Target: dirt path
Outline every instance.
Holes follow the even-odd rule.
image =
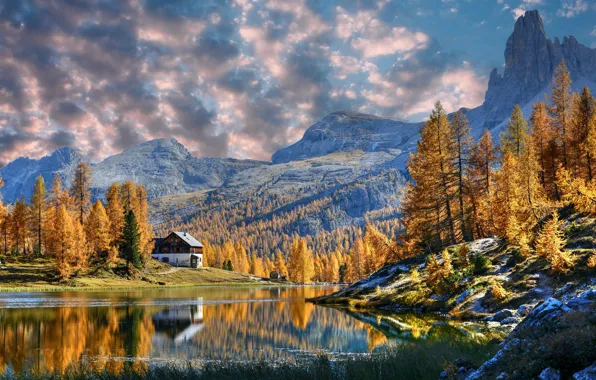
[[[180,270],[182,268],[178,267],[172,267],[166,271],[155,273],[152,274],[154,275],[166,275],[174,273]]]

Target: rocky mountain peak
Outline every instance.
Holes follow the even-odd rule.
[[[471,112],[471,124],[479,131],[486,129],[492,129],[508,119],[514,106],[518,104],[523,106],[530,104],[548,90],[554,71],[564,58],[573,80],[579,83],[590,82],[596,82],[596,49],[592,49],[580,43],[572,36],[564,37],[562,42],[556,37],[553,42],[547,38],[542,19],[537,10],[532,10],[519,17],[515,24],[513,33],[508,38],[504,54],[505,62],[505,69],[502,77],[496,69],[491,72],[484,104]]]

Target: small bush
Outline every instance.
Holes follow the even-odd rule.
[[[496,280],[492,280],[491,283],[491,287],[490,292],[493,297],[497,300],[502,300],[507,298],[508,297],[508,293],[504,287]]]
[[[477,275],[482,275],[486,274],[490,271],[491,267],[491,263],[489,259],[485,256],[481,255],[479,255],[475,258],[474,263],[474,273]]]

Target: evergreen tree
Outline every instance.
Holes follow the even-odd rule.
[[[142,269],[141,254],[139,244],[139,232],[136,217],[133,211],[129,210],[126,215],[122,238],[121,251],[122,255],[126,260],[128,264],[133,266],[138,269]]]
[[[72,219],[67,210],[65,205],[60,205],[56,210],[54,222],[56,247],[55,245],[56,265],[56,271],[63,280],[70,278],[76,269],[75,243],[75,239]]]
[[[492,136],[488,130],[485,130],[479,141],[473,145],[470,156],[470,164],[468,168],[468,181],[470,205],[473,211],[473,223],[476,237],[488,236],[494,232],[495,226],[492,201],[493,195],[495,169],[498,163],[498,148],[494,146]]]
[[[591,182],[594,177],[593,158],[596,146],[590,143],[590,137],[596,135],[596,105],[595,100],[588,87],[584,87],[581,94],[574,97],[572,119],[573,130],[572,133],[572,145],[575,158],[577,172],[583,178]]]

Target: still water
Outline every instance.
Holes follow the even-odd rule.
[[[70,365],[84,360],[96,367],[118,370],[126,363],[139,362],[153,364],[211,360],[218,359],[289,358],[323,351],[333,355],[345,355],[373,352],[397,341],[423,339],[438,326],[446,326],[435,319],[410,315],[373,315],[317,306],[305,302],[305,298],[322,295],[338,289],[333,287],[202,287],[194,288],[100,292],[12,293],[0,293],[0,371],[63,371]],[[453,327],[450,333],[459,334],[458,329]]]

